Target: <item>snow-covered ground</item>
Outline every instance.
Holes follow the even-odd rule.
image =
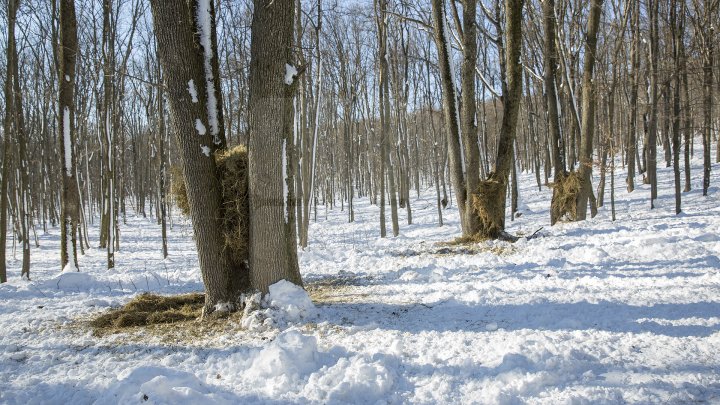
[[[356,200],[356,222],[348,225],[345,212],[318,210],[318,222],[311,225],[309,249],[300,252],[300,267],[316,308],[299,299],[283,300],[293,290],[278,285],[274,308],[241,322],[231,319],[226,325],[176,337],[145,332],[95,337],[83,321],[144,291],[168,294],[202,290],[189,225],[178,222],[170,234],[170,259],[162,261],[158,226],[150,219],[131,217],[121,226],[122,242],[115,271],[104,269],[105,251],[93,249],[80,259],[81,273],[59,275],[59,229],[40,237],[40,247],[32,251],[31,283],[19,280],[19,261],[11,261],[10,282],[0,286],[0,403],[157,403],[475,403],[479,404],[638,403],[720,403],[720,210],[716,185],[705,198],[699,189],[701,173],[695,159],[693,192],[683,194],[684,213],[675,217],[671,171],[660,168],[660,197],[654,211],[649,209],[649,188],[642,185],[631,195],[624,190],[624,176],[617,179],[617,222],[610,222],[608,194],[597,218],[584,222],[548,226],[549,190],[537,191],[533,175],[521,176],[522,217],[509,224],[509,232],[528,235],[543,227],[538,237],[516,243],[490,242],[471,247],[437,245],[460,234],[454,206],[444,211],[446,226],[438,227],[432,190],[413,200],[414,225],[407,226],[401,210],[401,236],[379,239],[378,210],[365,200]],[[719,180],[714,166],[713,184]]]

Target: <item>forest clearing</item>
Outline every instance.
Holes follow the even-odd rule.
[[[447,246],[459,230],[458,217],[449,210],[444,227],[438,227],[433,197],[414,199],[416,222],[396,238],[380,239],[375,235],[377,208],[358,200],[355,223],[346,223],[344,211],[319,208],[308,249],[299,252],[300,266],[312,304],[298,298],[270,306],[260,318],[244,319],[240,314],[208,327],[193,321],[156,329],[137,327],[97,336],[87,320],[146,292],[168,295],[201,291],[203,287],[187,220],[178,219],[170,233],[170,256],[162,261],[159,228],[151,218],[129,215],[123,234],[125,248],[119,252],[115,271],[106,271],[104,251],[92,248],[81,260],[83,273],[57,273],[58,233],[41,236],[41,248],[33,252],[34,281],[13,280],[0,286],[0,382],[0,403],[141,403],[144,394],[151,403],[601,403],[712,403],[720,399],[720,271],[720,206],[697,190],[687,194],[685,214],[674,216],[669,182],[661,182],[656,211],[645,210],[647,200],[618,190],[618,221],[612,222],[606,209],[590,221],[547,226],[550,190],[537,191],[530,174],[521,177],[521,216],[508,226],[513,233],[528,235],[541,228],[535,238],[514,243],[491,241],[470,246]],[[20,260],[10,261],[11,272],[19,271]]]
[[[719,42],[720,0],[0,0],[0,302],[0,404],[649,404],[720,403],[720,187]]]

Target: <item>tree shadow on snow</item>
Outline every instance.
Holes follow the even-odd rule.
[[[720,324],[709,319],[720,314],[720,302],[705,302],[682,304],[658,304],[650,306],[637,306],[621,303],[602,301],[595,303],[584,301],[572,303],[562,303],[546,302],[523,304],[489,305],[475,305],[453,300],[440,302],[428,304],[342,303],[321,304],[321,320],[336,324],[379,328],[414,333],[426,331],[446,332],[451,331],[484,332],[495,330],[494,324],[507,331],[530,329],[552,331],[569,331],[598,330],[619,333],[648,333],[673,337],[706,337],[720,331]]]

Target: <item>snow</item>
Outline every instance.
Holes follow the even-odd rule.
[[[195,85],[194,80],[190,79],[188,82],[188,91],[191,97],[192,104],[193,103],[197,103],[199,102],[197,90]]]
[[[62,268],[62,273],[67,273],[78,272],[79,270],[75,265],[73,260],[71,258],[66,265]],[[71,248],[72,248],[72,245],[67,245]]]
[[[72,143],[71,132],[70,111],[68,106],[65,106],[63,110],[63,136],[64,150],[65,164],[66,174],[69,178],[73,175],[72,156]]]
[[[284,83],[287,85],[292,85],[298,73],[298,72],[295,66],[286,63],[285,66],[285,70]]]
[[[283,203],[284,207],[283,209],[285,221],[286,225],[289,221],[288,216],[288,205],[287,207],[289,191],[288,186],[288,182],[287,151],[287,139],[284,137],[282,147],[282,158],[281,168],[283,176]]]
[[[202,153],[207,157],[211,156],[210,155],[211,150],[210,149],[207,145],[201,145],[201,153]]]
[[[215,84],[212,67],[212,58],[214,57],[212,47],[212,31],[213,25],[212,16],[210,12],[211,8],[210,0],[198,0],[197,17],[196,15],[200,38],[200,43],[203,48],[204,60],[204,74],[206,81],[208,119],[211,132],[213,136],[215,144],[220,144],[219,132],[218,103],[215,91]]]
[[[101,405],[114,403],[121,404],[142,403],[146,402],[152,404],[198,403],[233,404],[232,398],[213,392],[212,388],[198,379],[194,374],[161,367],[143,366],[119,375],[119,381],[109,388],[94,404]]]
[[[195,122],[195,128],[200,136],[204,136],[207,132],[206,128],[201,119],[197,118]]]
[[[365,198],[355,199],[356,221],[348,225],[346,213],[336,208],[310,225],[310,245],[297,253],[306,291],[284,280],[272,285],[267,296],[246,296],[246,317],[190,339],[139,332],[94,337],[85,320],[147,291],[166,295],[203,290],[189,221],[176,217],[168,235],[169,259],[162,259],[160,228],[155,219],[129,214],[122,228],[121,252],[116,253],[116,269],[106,270],[106,250],[91,247],[78,259],[83,272],[58,272],[59,228],[38,234],[40,246],[32,250],[32,281],[19,280],[21,260],[8,255],[9,282],[0,286],[0,404],[51,403],[309,403],[313,404],[404,403],[554,404],[563,403],[716,403],[720,396],[720,209],[716,201],[720,188],[712,185],[709,198],[701,196],[701,155],[697,150],[693,162],[693,191],[683,194],[683,213],[675,217],[671,170],[658,168],[659,194],[655,210],[648,210],[649,186],[639,183],[635,192],[627,194],[619,167],[616,192],[618,221],[610,221],[609,205],[600,209],[599,216],[585,222],[548,225],[549,189],[538,192],[533,174],[519,174],[523,216],[507,224],[510,233],[530,235],[543,226],[537,237],[516,243],[486,242],[471,247],[436,245],[459,235],[458,213],[452,207],[443,212],[446,226],[438,227],[433,187],[412,201],[415,225],[402,227],[399,238],[378,239],[378,209]],[[97,225],[88,227],[90,241],[98,240]]]
[[[316,309],[306,291],[290,282],[285,280],[281,280],[269,287],[269,293],[266,299],[269,303],[271,307],[276,308],[282,311],[286,314],[286,319],[296,322],[304,319],[308,319],[316,316]]]

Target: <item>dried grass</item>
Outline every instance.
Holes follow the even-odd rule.
[[[247,150],[244,145],[239,145],[225,151],[219,152],[215,155],[222,196],[221,207],[221,216],[224,247],[230,251],[230,259],[235,267],[243,267],[243,263],[248,259],[249,222],[248,180],[247,173],[248,162],[247,157]],[[178,207],[185,216],[190,216],[189,201],[181,167],[175,166],[171,168],[172,181],[171,186],[171,192]]]
[[[551,223],[553,224],[560,220],[566,219],[572,221],[577,220],[577,197],[580,192],[582,184],[582,180],[578,172],[571,172],[562,176],[555,182],[549,185],[553,190],[553,195],[551,205]]]
[[[472,203],[473,209],[478,217],[480,224],[480,230],[478,234],[471,236],[469,241],[478,242],[489,239],[496,239],[504,229],[504,195],[506,183],[496,180],[493,174],[486,180],[480,182],[477,191],[472,196]]]
[[[198,319],[205,301],[203,294],[196,293],[173,296],[162,296],[151,294],[141,294],[122,307],[100,315],[90,321],[90,325],[96,334],[115,333],[127,328],[191,321]]]

